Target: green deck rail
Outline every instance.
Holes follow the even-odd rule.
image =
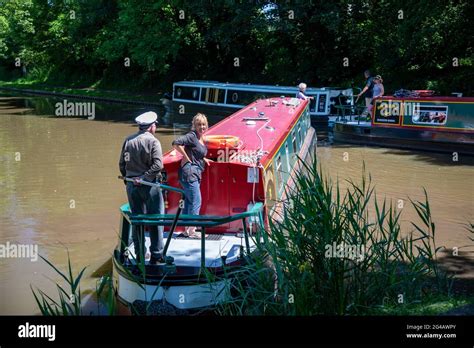
[[[347,122],[347,117],[349,117],[349,121],[353,116],[357,116],[358,124],[360,124],[360,119],[363,112],[366,108],[365,104],[363,105],[358,105],[354,99],[354,95],[352,95],[352,100],[350,105],[344,105],[341,98],[341,94],[338,99],[339,105],[334,106],[337,110],[337,121]],[[363,89],[356,87],[352,89],[361,91]]]
[[[163,257],[166,261],[167,252],[176,226],[196,226],[201,227],[201,267],[205,268],[205,229],[211,227],[215,227],[235,221],[241,220],[243,224],[243,230],[247,253],[250,253],[250,248],[249,233],[246,222],[246,218],[257,217],[258,225],[262,228],[264,227],[263,210],[263,202],[256,202],[250,211],[228,216],[200,215],[181,215],[182,208],[179,206],[176,214],[132,214],[128,203],[121,206],[120,210],[122,215],[128,222],[132,226],[132,230],[137,227],[143,230],[144,226],[171,226],[163,251]],[[181,194],[183,201],[185,196],[183,190],[170,186],[162,184],[140,181],[140,183],[149,186],[157,186],[163,189],[176,192]],[[133,179],[118,177],[122,180],[133,182]]]

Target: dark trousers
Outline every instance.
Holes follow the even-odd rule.
[[[127,182],[126,190],[131,211],[134,214],[164,214],[164,202],[161,188],[142,185],[136,187],[132,182]],[[153,258],[159,258],[162,256],[163,248],[163,226],[149,226],[150,238],[150,253]],[[132,236],[135,248],[135,252],[138,258],[144,255],[145,243],[143,229],[137,227],[133,229]]]

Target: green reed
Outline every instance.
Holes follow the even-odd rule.
[[[80,286],[86,267],[85,267],[76,275],[73,274],[69,251],[67,250],[68,268],[67,272],[63,272],[51,262],[42,256],[40,256],[64,281],[66,285],[59,283],[55,284],[58,291],[58,295],[59,299],[55,299],[42,290],[34,288],[30,286],[34,297],[42,315],[49,316],[63,316],[84,315],[82,303],[83,299]],[[101,307],[104,307],[108,315],[115,315],[117,309],[116,294],[116,290],[113,285],[113,278],[111,274],[107,273],[98,280],[93,295],[97,301],[97,314],[101,314]],[[130,279],[132,279],[144,292],[146,298],[148,298],[146,288],[144,285],[146,278],[145,263],[144,258],[137,259],[132,253],[130,258],[135,261],[136,267],[135,273],[126,267],[124,269]],[[152,302],[156,295],[159,287],[157,287],[152,294],[150,300],[145,308],[146,314],[148,316]],[[135,308],[134,304],[130,304],[130,309],[133,314],[137,314],[138,310]]]
[[[441,294],[448,297],[452,280],[438,265],[437,254],[442,248],[435,244],[435,228],[426,191],[424,201],[409,201],[422,222],[413,224],[414,231],[402,237],[400,225],[400,211],[391,203],[377,198],[370,176],[363,171],[360,184],[349,181],[345,190],[323,175],[314,157],[310,164],[302,162],[303,169],[294,176],[294,187],[286,189],[286,199],[279,203],[284,206],[277,218],[270,221],[270,231],[262,231],[263,240],[258,243],[258,256],[254,256],[248,266],[241,270],[232,284],[233,300],[219,306],[217,313],[231,315],[339,315],[372,313],[374,309],[420,303],[429,294]],[[327,247],[344,245],[354,252],[354,247],[363,248],[363,257],[354,258],[355,252],[332,258]],[[372,207],[376,214],[369,214]]]
[[[35,291],[31,285],[30,287],[35,298],[37,304],[42,314],[46,316],[63,316],[82,315],[82,299],[80,286],[79,286],[86,267],[84,267],[76,277],[73,273],[70,259],[68,251],[68,268],[67,272],[62,272],[54,265],[44,257],[40,256],[43,260],[63,278],[67,285],[67,287],[63,287],[60,283],[56,283],[57,291],[58,289],[59,301],[55,300],[43,291],[39,289]]]

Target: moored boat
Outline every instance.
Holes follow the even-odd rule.
[[[179,106],[184,103],[194,105],[206,105],[206,108],[215,108],[216,111],[240,109],[258,99],[265,98],[282,97],[280,96],[294,97],[298,91],[298,87],[231,83],[225,83],[210,81],[181,81],[173,84],[173,100],[179,112]],[[347,105],[353,104],[353,92],[352,88],[324,87],[320,88],[306,88],[306,95],[315,98],[310,101],[309,110],[311,117],[316,121],[326,122],[330,119],[333,120],[338,114],[337,106],[342,104]]]
[[[277,219],[282,208],[286,185],[292,185],[292,177],[299,165],[298,157],[308,160],[316,145],[316,134],[310,123],[309,102],[293,98],[271,98],[256,101],[210,128],[205,135],[208,146],[208,157],[215,160],[204,172],[201,183],[202,205],[199,216],[181,214],[183,193],[179,188],[178,177],[181,155],[172,150],[163,157],[165,182],[163,186],[166,210],[165,215],[132,215],[127,204],[121,206],[120,239],[113,256],[114,279],[118,300],[127,307],[137,301],[163,300],[179,309],[192,310],[211,307],[231,297],[230,287],[235,272],[245,266],[247,257],[256,251],[256,244],[260,240],[258,232],[268,227],[268,219]],[[151,264],[148,260],[144,262],[145,278],[136,261],[135,250],[131,236],[132,228],[145,233],[147,245],[150,240],[145,226],[165,225],[164,263]],[[197,226],[202,232],[200,240],[183,237],[179,229],[186,225]]]
[[[437,97],[433,96],[419,97],[383,97],[375,98],[372,118],[370,122],[352,121],[339,121],[334,124],[334,141],[360,144],[384,146],[442,152],[458,153],[474,155],[474,98],[468,97]]]

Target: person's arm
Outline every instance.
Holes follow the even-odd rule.
[[[366,85],[362,90],[357,96],[358,99],[361,95],[362,95],[368,90],[369,86],[370,85]]]
[[[161,143],[157,140],[152,143],[151,153],[152,164],[150,168],[150,169],[143,174],[143,177],[151,181],[155,179],[160,171],[163,169],[162,152]]]
[[[380,96],[383,96],[384,94],[384,87],[382,83],[381,86],[381,92]]]
[[[124,150],[125,152],[125,147],[126,141],[125,141],[122,146],[122,148],[119,161],[119,169],[122,176],[126,176],[126,162],[124,157],[125,155]]]
[[[172,143],[173,148],[177,151],[182,154],[183,157],[181,165],[183,165],[187,162],[191,162],[191,160],[185,150],[185,146],[189,146],[194,145],[194,142],[192,138],[196,138],[190,133],[188,133],[174,140]]]
[[[299,91],[298,94],[297,98],[300,99],[306,100],[309,99],[314,99],[314,97],[309,97],[303,92]]]
[[[373,82],[372,76],[371,78],[370,76],[367,80],[366,84],[363,89],[357,96],[357,98],[358,98],[366,92],[370,87]]]
[[[191,162],[191,160],[187,154],[185,150],[184,146],[180,145],[173,145],[173,148],[178,151],[178,152],[182,154],[183,158],[182,161],[182,165],[183,165],[188,162]]]

